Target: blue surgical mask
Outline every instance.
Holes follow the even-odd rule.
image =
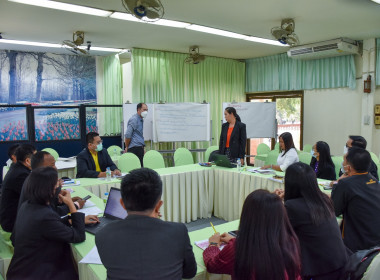
[[[97,145],[96,151],[98,151],[98,152],[102,150],[103,148],[103,147],[102,143],[101,143]]]
[[[343,155],[347,154],[348,150],[348,147],[346,145],[344,146]]]
[[[312,157],[316,158],[316,156],[313,149],[312,151],[311,149],[310,153]]]

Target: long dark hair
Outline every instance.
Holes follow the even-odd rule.
[[[46,205],[54,196],[55,191],[55,187],[58,181],[58,174],[56,169],[52,167],[38,167],[31,172],[27,179],[25,186],[25,193],[27,200],[39,204]]]
[[[265,190],[256,190],[247,196],[244,203],[241,216],[238,236],[236,240],[234,273],[237,279],[258,279],[273,280],[296,279],[300,272],[300,257],[298,239],[292,228],[282,201],[278,196]]]
[[[295,149],[295,146],[293,141],[292,134],[288,132],[283,132],[279,137],[280,139],[281,137],[283,141],[285,146],[285,151],[283,155],[281,156],[284,156],[289,150],[293,148]],[[282,152],[281,147],[279,147],[280,154]]]
[[[309,165],[301,162],[297,162],[288,167],[285,174],[285,190],[284,201],[299,198],[304,198],[306,204],[310,211],[311,219],[313,224],[318,225],[324,221],[334,216],[334,208],[332,203],[328,196],[322,192],[319,188],[315,172]]]
[[[238,115],[235,108],[233,107],[226,107],[225,110],[226,111],[230,114],[233,114],[236,119],[236,121],[242,122],[241,121],[240,116]]]
[[[335,170],[335,166],[331,158],[329,145],[326,142],[322,141],[318,141],[316,144],[316,149],[319,154],[318,172],[320,170],[322,170],[327,166],[329,165],[334,167]]]

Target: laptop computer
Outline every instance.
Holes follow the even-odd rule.
[[[95,234],[102,228],[111,222],[113,222],[117,220],[121,220],[127,217],[127,211],[121,206],[120,202],[121,194],[120,189],[115,188],[111,187],[108,198],[106,204],[104,213],[103,217],[99,217],[100,223],[87,225],[85,226],[85,230],[90,233]]]
[[[227,156],[228,155],[224,155],[219,154],[215,155],[215,159],[214,161],[217,166],[225,167],[230,168],[236,168],[237,165],[233,163],[231,163]]]

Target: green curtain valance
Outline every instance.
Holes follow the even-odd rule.
[[[292,90],[318,89],[325,88],[331,88],[348,87],[355,90],[356,85],[356,81],[355,77],[356,73],[354,59],[353,55],[311,60],[300,60],[289,58],[286,53],[277,55],[250,59],[246,60],[246,92],[273,91],[281,90],[285,91]]]

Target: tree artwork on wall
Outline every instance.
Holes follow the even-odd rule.
[[[25,52],[9,50],[0,50],[0,141],[15,141],[28,139],[25,108],[15,107],[1,107],[1,104],[14,105],[51,106],[66,106],[84,104],[96,104],[96,66],[95,57],[34,52]],[[50,109],[36,109],[34,118],[36,131],[35,140],[40,141],[71,139],[76,139],[80,138],[79,129],[79,113],[77,109]],[[96,117],[91,123],[96,124]]]

